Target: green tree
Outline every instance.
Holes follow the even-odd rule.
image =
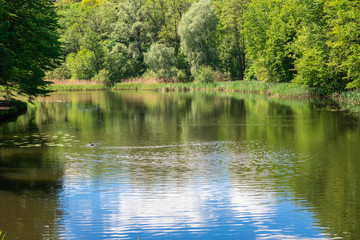
[[[110,72],[108,62],[112,44],[110,37],[113,30],[112,26],[117,20],[116,4],[106,1],[101,4],[96,4],[92,5],[76,3],[74,4],[58,4],[59,13],[64,17],[60,20],[61,30],[61,41],[66,52],[65,60],[66,60],[65,64],[71,71],[73,79],[82,76],[82,79],[90,79],[95,75],[105,68],[107,68],[107,72]],[[82,49],[86,49],[87,55],[91,54],[91,62],[93,66],[86,66],[82,73],[79,72],[83,71],[78,67],[83,65],[85,55],[75,57]],[[50,74],[47,76],[54,76],[57,74]],[[76,60],[81,61],[77,64]],[[60,67],[63,68],[64,64]]]
[[[57,27],[58,29],[56,12],[52,3],[46,0],[32,1],[28,0],[8,1],[0,0],[0,26],[1,30],[0,37],[1,64],[2,68],[1,70],[0,84],[8,88],[9,92],[27,95],[30,100],[39,95],[49,93],[43,88],[49,83],[44,81],[45,71],[53,68],[57,62],[60,55],[60,44],[58,40]]]
[[[347,84],[346,88],[359,88],[360,86],[360,24],[360,0],[330,0],[325,2],[325,10],[327,17],[328,30],[327,35],[328,39],[327,43],[330,48],[330,56],[329,65],[337,74],[338,82],[343,83],[339,85]]]
[[[91,51],[87,49],[83,49],[76,53],[72,53],[67,56],[67,60],[66,61],[69,69],[71,73],[72,78],[76,79],[80,79],[89,80],[93,78],[97,72],[95,66],[96,58],[94,52]]]
[[[150,28],[145,21],[146,17],[144,9],[144,3],[140,0],[135,0],[133,1],[126,1],[119,4],[117,8],[118,10],[118,21],[114,25],[114,29],[111,36],[114,43],[112,51],[119,53],[132,58],[135,70],[134,74],[142,74],[146,68],[144,62],[144,54],[154,40],[154,34],[151,30],[151,26]]]
[[[167,11],[165,15],[165,24],[163,24],[158,34],[158,42],[168,45],[166,46],[174,47],[175,51],[175,55],[178,56],[180,49],[180,37],[178,33],[178,29],[179,23],[184,13],[188,10],[191,5],[192,1],[190,0],[166,0],[167,7]]]
[[[299,13],[297,7],[298,2],[295,0],[258,0],[250,2],[244,15],[244,28],[247,44],[247,53],[255,75],[257,79],[262,81],[285,82],[290,82],[293,78],[294,60],[292,57],[293,53],[291,48],[293,41],[296,36],[296,32],[299,20]]]
[[[178,29],[181,40],[181,48],[191,66],[191,70],[193,74],[203,65],[210,66],[214,68],[217,66],[216,37],[216,30],[218,19],[211,1],[207,0],[201,0],[193,4],[188,11],[183,15],[179,24],[179,29]]]
[[[297,29],[297,35],[294,40],[292,49],[294,53],[293,58],[295,59],[294,64],[294,68],[296,73],[292,82],[298,84],[307,85],[305,86],[327,89],[327,91],[331,91],[335,82],[335,77],[328,65],[329,55],[329,48],[326,43],[326,21],[325,23],[326,16],[324,12],[324,0],[309,1],[298,1],[297,6],[298,12],[302,13],[299,16],[300,20]]]
[[[150,69],[156,73],[159,78],[169,79],[174,78],[177,76],[178,71],[175,67],[176,62],[176,58],[174,54],[174,48],[170,47],[166,47],[165,45],[157,43],[151,45],[149,52],[145,54],[145,62],[149,67]]]
[[[217,13],[219,17],[218,34],[218,47],[219,57],[221,61],[220,65],[223,71],[230,73],[233,79],[243,79],[245,71],[246,64],[245,53],[245,40],[242,32],[244,27],[243,20],[243,16],[246,5],[249,0],[224,0],[220,2],[215,2],[216,6]]]

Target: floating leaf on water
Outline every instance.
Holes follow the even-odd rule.
[[[56,144],[56,146],[61,147],[65,147],[65,145],[63,144]]]
[[[32,146],[37,147],[41,147],[41,144],[35,144]]]

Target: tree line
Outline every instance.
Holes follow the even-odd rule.
[[[195,81],[209,82],[215,79],[238,80],[255,80],[277,82],[289,82],[310,87],[323,89],[327,93],[360,87],[360,0],[185,0],[61,0],[54,5],[58,19],[58,41],[61,45],[62,52],[60,56],[40,55],[51,60],[42,68],[46,73],[46,79],[83,79],[100,81],[110,84],[136,77],[152,77],[170,81]],[[53,45],[45,45],[39,50],[47,53],[50,48],[58,49],[55,40]],[[53,33],[56,23],[51,22],[49,29],[43,29]],[[54,8],[48,7],[48,14],[53,14]],[[16,0],[30,4],[35,1],[25,0]],[[49,70],[53,64],[58,64],[55,69]],[[28,40],[27,32],[21,37]],[[2,61],[1,64],[6,67],[9,63]],[[10,1],[0,0],[8,5]],[[35,36],[41,30],[31,33]],[[1,34],[1,40],[8,37]],[[2,23],[2,29],[8,27]],[[12,45],[21,44],[14,41]],[[0,34],[8,33],[4,30]]]

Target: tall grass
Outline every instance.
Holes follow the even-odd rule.
[[[6,232],[2,233],[4,232],[0,230],[0,236],[1,240],[4,240],[6,235]]]
[[[47,89],[53,91],[73,91],[94,90],[101,90],[108,89],[110,88],[103,83],[94,81],[84,80],[52,80],[53,84],[49,85]]]
[[[332,95],[332,97],[337,99],[338,100],[342,102],[347,102],[360,104],[360,90],[354,90],[350,91],[345,91],[339,94],[337,93]]]
[[[217,91],[232,92],[255,93],[264,94],[281,97],[288,97],[297,98],[313,96],[317,95],[313,90],[303,87],[297,86],[287,83],[266,83],[255,81],[234,81],[230,82],[225,82],[203,83],[157,83],[153,84],[135,83],[119,83],[114,86],[113,90],[146,90],[169,91]]]

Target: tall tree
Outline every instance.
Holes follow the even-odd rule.
[[[299,19],[297,16],[302,13],[297,12],[297,0],[257,0],[251,2],[248,7],[244,17],[245,23],[245,32],[247,43],[247,53],[255,75],[257,79],[263,81],[288,82],[292,80],[294,72],[294,61],[292,57],[293,53],[291,47],[293,41],[296,35],[296,31]]]
[[[224,1],[215,2],[216,6],[217,13],[219,17],[218,36],[218,47],[219,57],[221,61],[220,65],[221,65],[223,71],[228,72],[231,74],[232,79],[243,79],[246,65],[245,60],[245,40],[242,32],[244,27],[243,20],[243,16],[246,5],[249,0],[222,0]]]
[[[178,33],[178,29],[179,23],[183,15],[189,8],[191,6],[192,0],[167,0],[166,2],[167,6],[166,19],[165,25],[164,23],[158,35],[159,42],[168,45],[166,46],[174,47],[176,57],[180,51],[180,37]]]
[[[1,79],[0,84],[8,88],[10,92],[27,95],[30,101],[40,94],[46,94],[48,91],[43,88],[49,83],[44,81],[45,71],[52,69],[55,65],[60,55],[60,44],[58,40],[57,27],[57,16],[53,3],[47,0],[40,0],[36,1],[28,0],[24,0],[8,1],[0,0],[0,16],[1,37],[0,50],[4,54],[0,57],[8,56],[10,60],[2,60],[1,65],[5,66],[8,68],[0,70],[3,73]]]
[[[307,0],[305,1],[300,1],[296,4],[297,9],[300,14],[298,17],[300,19],[299,24],[297,27],[297,33],[292,45],[294,64],[295,75],[292,81],[293,83],[330,90],[334,85],[336,77],[334,73],[328,65],[329,55],[329,48],[327,45],[326,30],[327,32],[326,21],[326,16],[324,12],[324,0]]]
[[[178,30],[181,38],[181,48],[191,66],[192,73],[195,73],[203,64],[215,68],[217,64],[216,39],[216,29],[218,21],[214,8],[210,0],[201,0],[198,2],[194,3],[181,19]]]
[[[119,4],[117,8],[118,10],[118,21],[114,25],[114,30],[112,34],[112,38],[115,43],[113,50],[115,52],[121,53],[128,56],[132,58],[133,63],[136,70],[137,74],[145,72],[144,54],[150,46],[154,40],[155,34],[151,31],[151,27],[147,23],[145,20],[146,18],[144,7],[144,2],[140,0],[133,0],[131,1],[126,1]]]
[[[325,2],[325,10],[327,17],[327,22],[329,31],[327,32],[328,42],[327,42],[331,50],[330,53],[330,59],[329,64],[338,75],[341,80],[342,84],[347,84],[347,88],[360,88],[360,54],[359,56],[360,48],[360,0],[330,0]]]

